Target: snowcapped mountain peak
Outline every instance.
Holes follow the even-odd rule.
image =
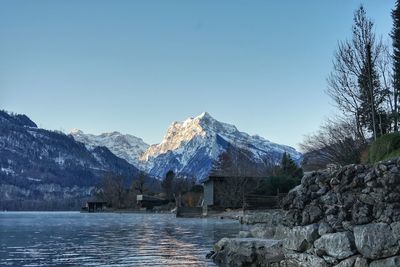
[[[74,135],[77,134],[83,134],[83,131],[79,130],[81,129],[73,128],[70,132],[70,134]]]
[[[220,123],[215,119],[207,112],[203,112],[198,116],[193,119],[195,121],[204,126],[211,125],[215,123]]]
[[[148,161],[150,157],[161,154],[165,154],[169,151],[175,150],[182,146],[186,142],[188,142],[197,136],[205,136],[206,132],[201,123],[203,117],[199,116],[194,118],[189,118],[182,122],[173,122],[171,126],[169,127],[165,136],[160,144],[151,145],[140,158],[141,161]]]
[[[259,163],[265,165],[279,163],[283,153],[286,152],[290,154],[294,160],[299,161],[301,155],[293,148],[286,146],[273,143],[257,135],[251,137],[248,133],[241,132],[233,125],[216,120],[208,112],[204,112],[196,117],[187,119],[182,122],[173,122],[169,128],[161,143],[149,147],[140,158],[141,168],[153,175],[157,177],[163,177],[169,170],[202,179],[208,174],[214,163],[224,151],[225,153],[228,147],[232,147],[246,152],[249,156],[249,160],[255,163],[254,167]]]
[[[197,118],[203,119],[214,120],[215,120],[209,113],[205,111],[206,112],[201,113]]]
[[[99,135],[87,134],[80,130],[74,129],[70,133],[76,141],[84,143],[87,148],[92,149],[98,146],[102,146],[106,147],[117,156],[124,159],[130,163],[134,165],[138,165],[138,159],[141,154],[149,147],[142,139],[128,134],[123,134],[116,131],[105,133]]]
[[[199,179],[205,178],[223,153],[242,153],[246,159],[245,166],[251,166],[252,170],[261,171],[269,166],[279,163],[284,152],[288,153],[298,163],[302,155],[292,147],[276,144],[257,135],[252,136],[244,132],[239,131],[234,125],[218,121],[206,112],[204,112],[198,116],[189,118],[180,122],[175,121],[169,126],[163,139],[159,144],[149,146],[141,139],[131,135],[125,135],[118,132],[111,132],[98,135],[86,134],[79,130],[75,130],[70,133],[76,140],[84,143],[87,147],[92,149],[97,146],[105,146],[117,156],[126,160],[153,176],[161,178],[170,170],[180,174],[195,177]]]

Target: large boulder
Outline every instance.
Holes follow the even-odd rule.
[[[299,252],[303,252],[312,247],[314,241],[319,237],[318,232],[318,228],[319,228],[318,224],[311,224],[313,225],[303,226],[298,226],[291,229],[288,234],[288,238],[284,240],[284,247],[287,249]]]
[[[284,255],[282,249],[282,241],[278,240],[273,240],[254,238],[224,238],[215,244],[213,253],[209,256],[217,263],[226,266],[244,266],[254,264],[261,265],[262,266],[274,263],[278,263],[284,259]]]
[[[281,210],[275,210],[277,209],[273,210],[270,210],[262,212],[257,212],[244,215],[241,219],[241,223],[246,224],[252,225],[253,224],[260,224],[260,223],[264,224],[268,226],[277,226],[281,224],[284,219],[285,215],[285,212]]]
[[[357,258],[354,264],[354,267],[368,267],[369,265],[367,259],[361,257],[357,257]]]
[[[354,267],[355,261],[356,263],[357,256],[353,256],[351,257],[346,259],[341,261],[341,262],[334,266],[335,267]]]
[[[324,222],[324,223],[319,224],[318,234],[321,236],[329,233],[332,233],[333,231],[332,227],[327,223]]]
[[[393,236],[398,240],[400,240],[400,221],[396,222],[395,222],[390,225],[390,228],[391,226]]]
[[[312,205],[310,205],[306,206],[302,213],[302,224],[305,225],[314,223],[319,221],[321,218],[323,214],[321,208],[314,204]]]
[[[337,259],[344,259],[353,255],[356,254],[356,250],[353,233],[347,232],[339,232],[337,233],[333,233],[324,235],[315,241],[314,246],[318,252],[316,253],[321,253],[325,255],[328,255]]]
[[[286,239],[287,238],[289,233],[291,229],[288,227],[281,225],[280,225],[275,228],[275,231],[273,239],[282,240]]]
[[[354,227],[354,231],[355,243],[358,251],[365,257],[369,259],[377,259],[389,257],[397,254],[399,250],[399,245],[397,239],[392,232],[391,228],[388,224],[382,223],[374,223],[370,224],[364,225]]]
[[[285,253],[285,258],[284,260],[280,262],[280,267],[326,267],[330,266],[325,262],[325,260],[317,256],[305,253],[298,253],[292,252],[290,253]]]
[[[251,227],[250,228],[250,232],[252,237],[258,238],[273,239],[273,238],[275,234],[276,227],[270,226],[263,224],[257,224]]]
[[[390,257],[385,259],[373,261],[370,263],[369,267],[399,267],[400,265],[400,256],[393,256],[395,257]]]
[[[238,237],[241,238],[248,238],[252,237],[252,233],[251,235],[250,231],[239,231]]]

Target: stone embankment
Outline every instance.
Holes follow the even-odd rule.
[[[246,215],[241,218],[241,222],[249,225],[248,231],[240,231],[238,238],[224,238],[215,245],[213,250],[208,256],[220,265],[241,266],[304,267],[391,267],[400,266],[400,159],[378,163],[374,166],[360,165],[349,165],[335,171],[327,170],[308,173],[304,176],[300,185],[293,189],[283,201],[282,205],[283,209]]]

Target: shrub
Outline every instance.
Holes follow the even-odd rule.
[[[271,196],[276,195],[278,191],[281,193],[286,193],[290,191],[291,189],[300,184],[301,180],[302,179],[297,177],[277,176],[271,176],[261,180],[257,188],[254,192],[255,194],[259,194]]]
[[[368,156],[369,160],[370,163],[374,163],[382,160],[386,160],[392,158],[400,156],[400,133],[390,133],[380,137],[370,145]]]

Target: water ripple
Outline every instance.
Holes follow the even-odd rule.
[[[205,259],[205,255],[215,242],[224,236],[234,236],[240,230],[238,222],[209,219],[176,219],[172,214],[86,214],[66,212],[47,213],[41,212],[26,212],[21,213],[11,212],[0,213],[0,266],[122,266],[213,266],[213,263]]]

